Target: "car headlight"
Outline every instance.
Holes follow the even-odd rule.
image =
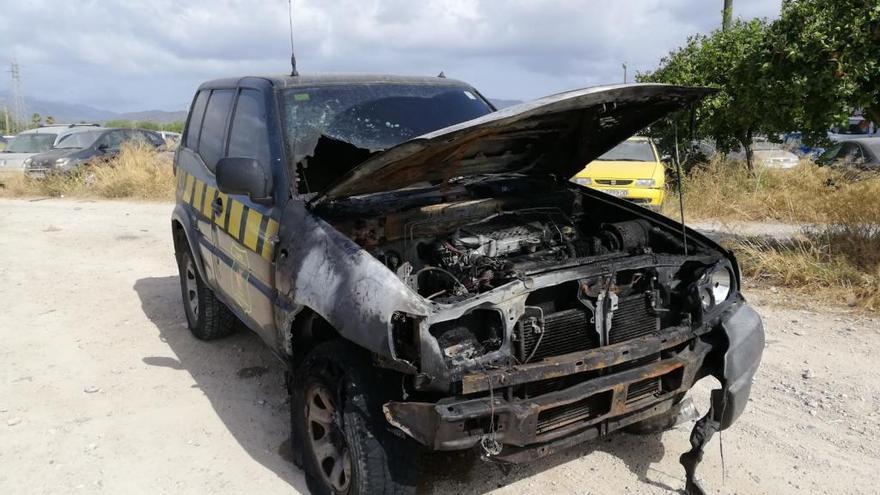
[[[717,305],[727,300],[732,293],[733,279],[730,269],[726,266],[717,266],[705,274],[699,286],[701,304],[705,310]]]
[[[69,164],[71,159],[67,158],[60,158],[55,160],[55,165],[59,167],[63,167]]]
[[[638,187],[654,187],[656,183],[655,179],[637,179],[634,184]]]
[[[592,179],[590,178],[583,178],[577,177],[572,180],[579,185],[588,186],[592,185]]]
[[[31,158],[26,158],[23,163],[24,166],[26,167],[30,166],[33,162],[33,159]]]

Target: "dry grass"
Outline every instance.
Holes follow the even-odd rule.
[[[752,277],[757,281],[796,289],[809,294],[820,295],[823,300],[841,300],[873,310],[880,310],[880,176],[863,174],[820,167],[805,161],[792,170],[761,170],[753,177],[742,166],[716,161],[692,172],[684,183],[686,216],[691,219],[712,219],[742,221],[775,221],[802,225],[804,230],[800,236],[784,242],[763,240],[740,241],[731,246],[737,253],[745,275]],[[677,219],[677,196],[671,193],[663,210]]]
[[[73,173],[61,175],[55,175],[39,180],[28,179],[22,176],[13,177],[5,180],[0,191],[0,195],[9,197],[60,196],[143,199],[148,200],[170,200],[174,198],[174,178],[170,158],[146,146],[128,145],[123,147],[118,156],[106,164],[85,167]]]

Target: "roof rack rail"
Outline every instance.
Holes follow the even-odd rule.
[[[97,127],[101,127],[101,124],[97,123],[72,123],[68,124],[64,123],[60,123],[46,124],[42,123],[38,125],[38,128],[49,127],[61,127],[65,126],[71,128],[81,126]]]

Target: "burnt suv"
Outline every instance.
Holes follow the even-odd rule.
[[[567,181],[583,166],[653,122],[706,96],[706,89],[644,84],[598,87],[563,93],[498,111],[470,85],[449,79],[382,76],[279,76],[218,80],[203,84],[195,96],[175,162],[177,198],[172,227],[186,317],[193,335],[205,341],[231,333],[239,320],[258,334],[287,368],[294,456],[315,493],[411,493],[415,488],[418,451],[480,448],[488,459],[510,463],[527,461],[622,428],[650,431],[672,426],[685,393],[700,377],[716,376],[722,386],[712,393],[710,412],[698,421],[691,436],[693,449],[682,456],[689,492],[700,493],[692,475],[712,432],[729,427],[744,410],[765,342],[761,320],[740,295],[740,274],[733,254],[693,230],[639,206]]]

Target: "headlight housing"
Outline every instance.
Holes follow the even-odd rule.
[[[33,159],[29,157],[24,160],[23,164],[25,167],[29,167],[33,162]]]
[[[635,184],[638,187],[655,187],[656,183],[655,179],[636,179]]]
[[[717,265],[704,274],[699,285],[699,296],[701,304],[704,310],[710,309],[726,301],[734,293],[734,278],[731,269],[725,265]]]
[[[70,162],[70,158],[60,158],[55,160],[55,165],[59,167],[63,167],[67,166]]]
[[[592,185],[592,179],[590,178],[585,178],[577,177],[572,180],[579,185],[588,186]]]

